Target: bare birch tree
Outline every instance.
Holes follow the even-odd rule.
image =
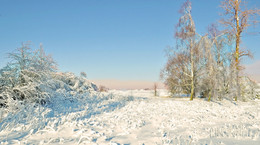
[[[176,30],[175,37],[177,41],[176,49],[174,49],[174,52],[168,56],[168,61],[164,69],[162,74],[165,78],[165,82],[168,87],[173,94],[177,94],[184,93],[190,95],[190,100],[193,100],[196,92],[197,87],[197,83],[200,76],[199,74],[202,67],[203,67],[200,63],[202,58],[201,47],[203,38],[196,33],[195,26],[194,22],[191,15],[191,1],[187,0],[183,5],[180,11],[182,15],[179,20],[178,24],[176,26]]]
[[[188,73],[184,75],[187,75],[190,79],[190,83],[189,81],[190,87],[190,100],[193,100],[195,93],[195,79],[196,75],[195,72],[195,68],[194,64],[195,58],[194,52],[195,52],[194,48],[196,35],[195,25],[191,15],[191,11],[192,7],[191,6],[191,2],[188,0],[183,4],[183,5],[180,11],[183,15],[179,20],[179,22],[177,25],[177,30],[175,34],[175,38],[179,41],[178,48],[184,50],[183,52],[189,54],[183,54],[189,56],[190,60],[189,61],[190,72],[186,72]]]
[[[239,79],[240,78],[239,73],[241,69],[240,61],[243,56],[249,56],[248,52],[244,51],[240,49],[241,39],[242,34],[248,27],[257,23],[256,19],[255,19],[257,15],[260,15],[260,9],[247,9],[247,7],[245,1],[241,0],[223,0],[221,4],[221,8],[222,7],[224,11],[223,15],[226,17],[220,21],[224,26],[228,28],[227,30],[230,34],[235,36],[236,41],[235,42],[235,49],[234,56],[235,60],[236,80],[237,93],[235,97],[236,102],[239,96],[240,99],[241,95],[241,91]]]

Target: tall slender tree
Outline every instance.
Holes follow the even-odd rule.
[[[189,60],[187,60],[188,67],[185,67],[190,71],[186,73],[186,77],[190,78],[189,79],[190,89],[190,100],[193,100],[195,94],[196,78],[196,68],[195,63],[197,55],[196,52],[199,52],[195,49],[198,49],[198,47],[196,47],[196,31],[195,26],[191,13],[192,8],[191,3],[189,0],[187,0],[183,5],[181,9],[180,8],[180,12],[182,15],[180,18],[176,28],[175,38],[177,39],[177,48],[180,49],[186,58],[186,59],[189,58]]]
[[[225,27],[229,28],[227,30],[230,34],[235,36],[236,41],[235,42],[235,49],[234,56],[235,60],[236,80],[237,93],[235,97],[236,102],[239,96],[240,99],[241,95],[241,91],[239,79],[240,78],[239,73],[241,69],[240,63],[242,56],[246,56],[250,54],[249,53],[240,49],[241,39],[242,34],[248,27],[257,23],[256,19],[255,19],[257,15],[260,15],[260,9],[254,8],[256,9],[248,9],[244,0],[223,0],[221,4],[221,8],[222,7],[224,11],[223,15],[226,16],[219,22],[222,23]]]
[[[173,49],[173,53],[170,53],[168,57],[168,61],[162,73],[165,78],[165,82],[168,87],[173,94],[179,94],[181,93],[190,94],[190,100],[193,100],[198,87],[198,82],[203,65],[200,64],[203,56],[202,49],[202,45],[204,38],[197,34],[195,29],[195,25],[191,15],[191,1],[187,0],[183,5],[180,11],[182,15],[179,20],[178,24],[176,26],[176,30],[175,37],[177,41],[177,46]]]

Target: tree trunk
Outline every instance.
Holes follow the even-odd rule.
[[[195,87],[194,82],[194,61],[193,56],[194,58],[192,43],[192,42],[191,40],[190,47],[190,52],[191,66],[191,89],[190,100],[193,100],[194,96],[194,91]]]
[[[211,94],[212,96],[211,91],[210,89],[209,94],[208,100],[210,103],[211,99]]]
[[[239,81],[239,57],[240,49],[239,51],[240,40],[240,36],[241,32],[240,28],[239,19],[238,13],[239,5],[238,0],[236,0],[235,6],[236,4],[235,12],[236,28],[236,44],[235,59],[236,75],[236,82],[237,92],[235,98],[235,100],[236,102],[239,97],[240,99],[241,93]]]

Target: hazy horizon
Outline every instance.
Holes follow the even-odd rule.
[[[164,89],[166,88],[162,82],[143,81],[141,80],[121,80],[111,79],[108,79],[104,80],[89,80],[100,86],[102,86],[100,85],[107,87],[109,89],[129,90],[140,89],[153,89],[155,84],[157,85],[158,89]]]

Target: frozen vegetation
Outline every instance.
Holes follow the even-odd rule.
[[[249,9],[243,4],[247,1],[235,0],[225,0],[221,1],[221,6],[223,10],[221,14],[222,18],[219,23],[213,24],[208,27],[208,31],[202,35],[196,31],[196,26],[192,16],[192,4],[190,0],[186,0],[180,10],[181,16],[176,26],[175,34],[176,46],[169,48],[167,53],[168,59],[160,75],[171,92],[176,95],[183,94],[190,94],[190,101],[196,96],[202,96],[208,98],[208,102],[213,99],[222,100],[224,96],[236,101],[241,100],[245,101],[249,99],[253,99],[260,95],[256,93],[257,85],[252,79],[243,73],[243,61],[245,56],[253,57],[249,50],[240,47],[243,32],[250,26],[256,24],[256,20],[254,20],[260,13],[260,9]],[[226,28],[224,30],[220,30],[217,26],[220,24]]]

